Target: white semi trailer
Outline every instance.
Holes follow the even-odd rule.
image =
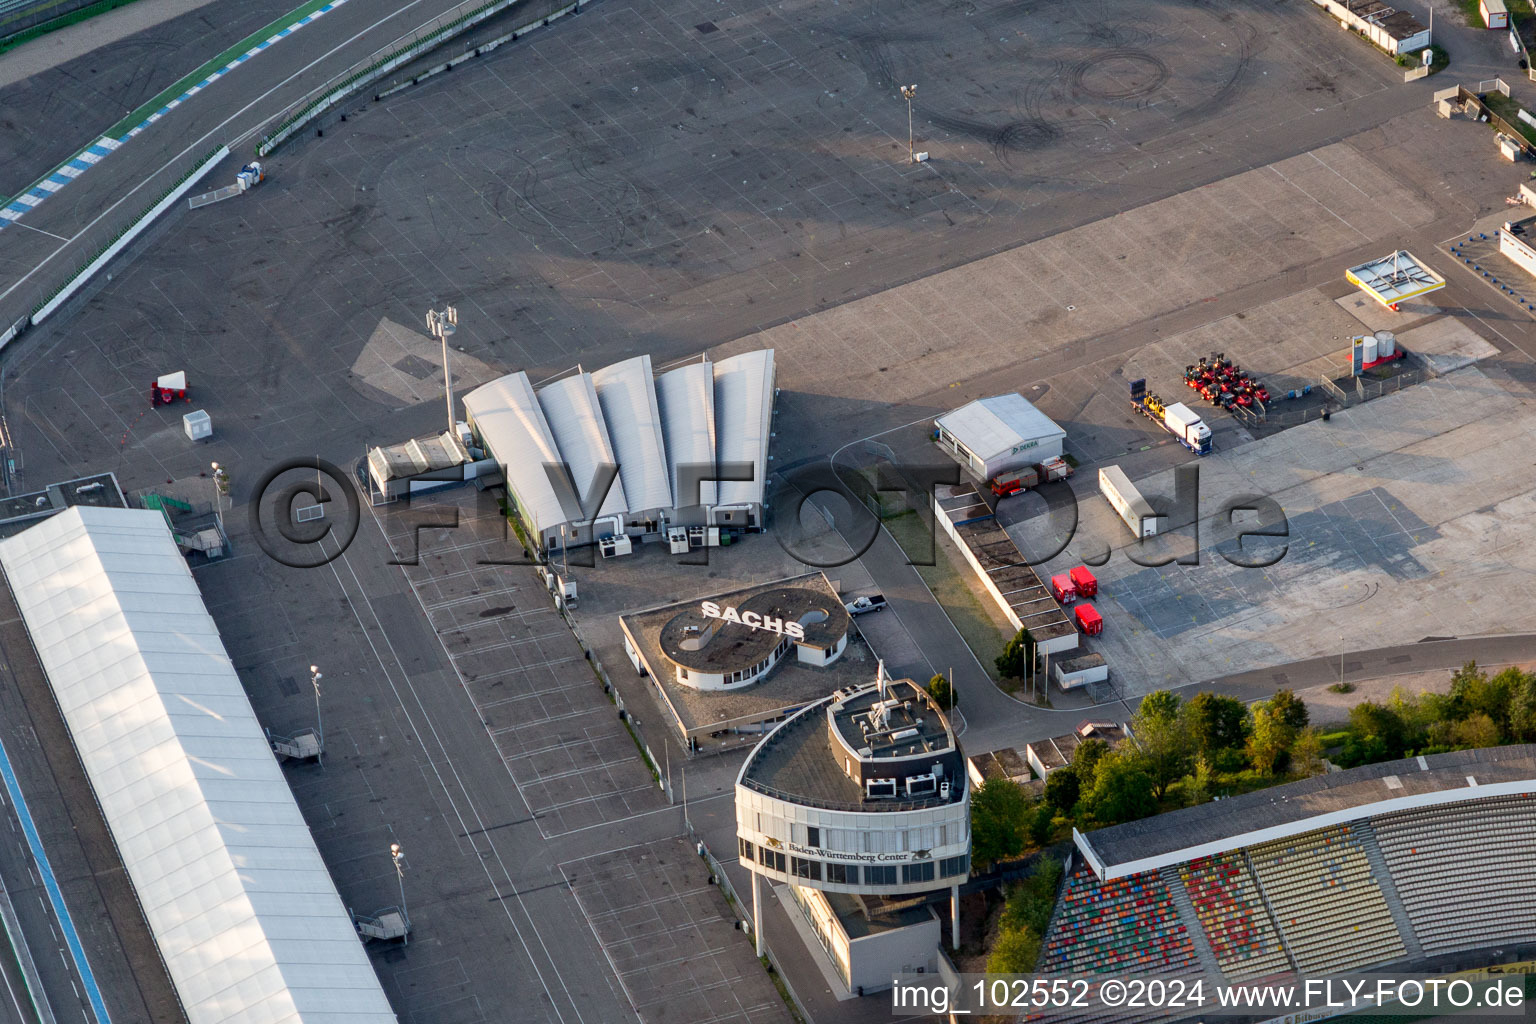
[[[1119,466],[1102,467],[1099,472],[1099,484],[1101,492],[1113,507],[1121,519],[1138,538],[1152,536],[1157,533],[1158,517],[1149,504]]]

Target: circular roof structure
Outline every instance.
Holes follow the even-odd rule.
[[[707,600],[677,614],[661,627],[658,643],[666,657],[683,668],[705,674],[728,673],[748,669],[765,659],[786,638],[798,645],[824,650],[836,646],[847,633],[851,618],[835,595],[823,590],[804,587],[776,587],[754,593],[735,605]]]

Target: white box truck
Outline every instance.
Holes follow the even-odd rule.
[[[1210,450],[1211,431],[1199,416],[1182,403],[1173,403],[1164,408],[1164,425],[1183,443],[1192,450],[1202,454]]]
[[[1102,467],[1099,472],[1099,482],[1100,490],[1126,525],[1139,538],[1157,534],[1158,516],[1119,466]]]

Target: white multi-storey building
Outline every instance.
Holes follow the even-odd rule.
[[[945,714],[921,687],[909,680],[887,681],[882,670],[874,683],[841,691],[805,708],[781,724],[754,749],[737,776],[736,801],[739,860],[753,873],[754,926],[760,946],[759,878],[790,885],[798,902],[836,904],[835,894],[907,898],[949,890],[952,917],[957,920],[959,887],[969,876],[970,831],[968,778],[964,761]],[[834,958],[847,957],[848,936],[839,944],[822,940]],[[860,969],[844,960],[837,964],[848,984]]]

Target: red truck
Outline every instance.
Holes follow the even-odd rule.
[[[1004,497],[1033,488],[1043,483],[1066,479],[1074,474],[1074,469],[1059,456],[1050,458],[1043,462],[1000,473],[989,482],[992,492],[998,497]]]

